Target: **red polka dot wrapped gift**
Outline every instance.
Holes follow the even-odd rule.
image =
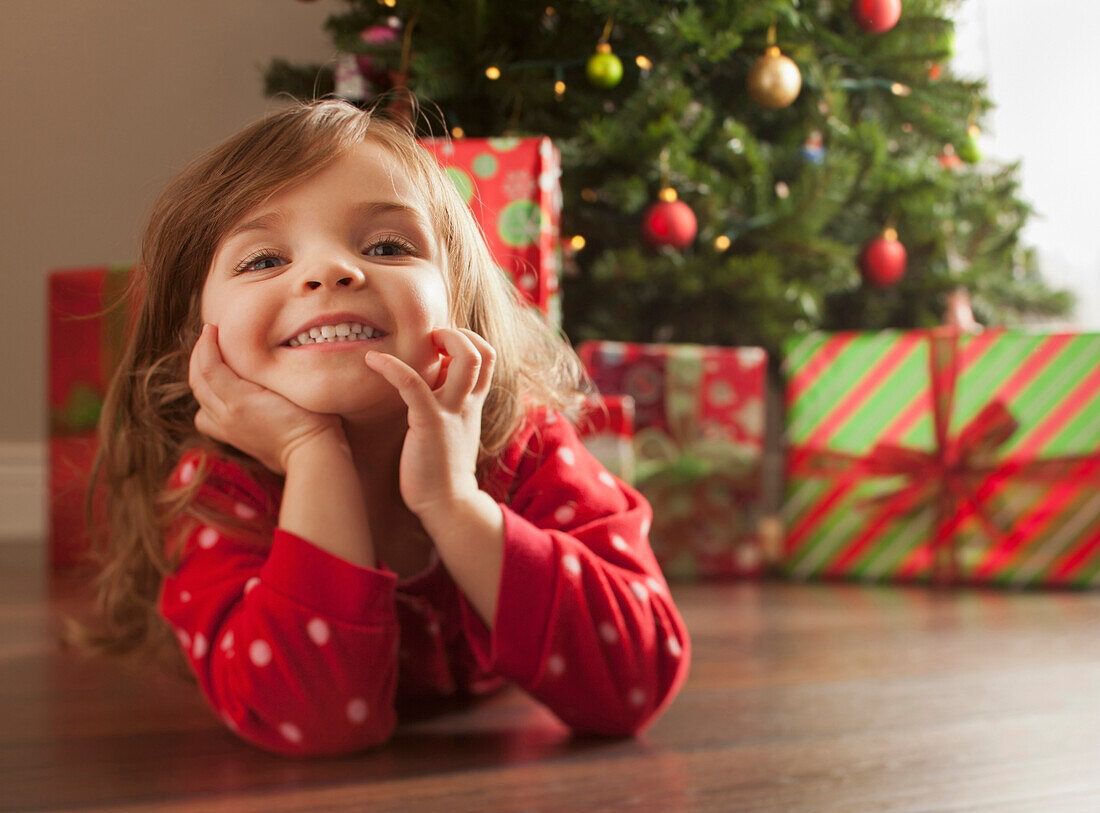
[[[767,356],[761,348],[605,342],[584,342],[578,350],[600,393],[632,396],[635,407],[635,483],[650,501],[655,512],[649,540],[667,576],[679,579],[760,575],[766,565],[757,532],[761,509]]]
[[[425,139],[421,143],[434,154],[471,208],[485,235],[488,246],[498,264],[510,275],[525,298],[549,316],[552,322],[560,323],[559,281],[561,264],[560,227],[561,199],[560,176],[560,156],[549,137],[497,138]]]

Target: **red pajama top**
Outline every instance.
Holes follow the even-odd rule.
[[[183,535],[181,564],[163,583],[159,609],[173,629],[207,699],[229,728],[248,741],[272,751],[296,755],[350,752],[387,740],[395,727],[398,707],[457,694],[484,694],[509,681],[521,686],[576,732],[622,735],[637,733],[669,703],[686,677],[690,654],[689,637],[647,542],[652,510],[637,492],[608,473],[582,445],[570,423],[556,413],[532,414],[483,488],[499,500],[504,518],[504,560],[495,620],[490,631],[437,558],[423,573],[403,580],[380,564],[377,570],[351,564],[276,526],[282,480],[253,477],[229,460],[211,459],[196,501],[240,519],[240,528],[194,525]],[[171,477],[177,485],[193,479],[202,450],[185,454]]]

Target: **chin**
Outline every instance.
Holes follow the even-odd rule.
[[[322,414],[333,414],[345,417],[361,417],[374,415],[391,416],[404,410],[405,406],[396,392],[391,393],[379,393],[376,389],[371,393],[357,392],[346,388],[336,392],[323,392],[295,393],[286,397],[290,400],[307,411]]]

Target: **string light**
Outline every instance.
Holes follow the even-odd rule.
[[[639,55],[634,59],[638,68],[644,71],[652,70],[653,66],[653,62],[643,55]]]
[[[562,80],[558,79],[554,84],[554,92],[555,96],[559,99],[563,96],[566,90],[566,83]]]
[[[664,187],[659,191],[658,196],[661,201],[666,202],[673,202],[678,199],[678,195],[675,189],[671,187]]]
[[[715,248],[719,251],[725,251],[731,246],[731,241],[729,237],[725,235],[720,235],[715,239],[714,244]]]
[[[494,81],[500,78],[501,74],[500,68],[494,65],[487,68],[485,72],[487,78]]]
[[[452,137],[456,139],[460,139],[464,138],[465,134],[464,130],[461,126],[456,126],[452,128],[451,133]]]
[[[590,203],[597,201],[597,194],[594,189],[588,188],[583,188],[580,194],[583,200]]]
[[[586,240],[583,236],[578,234],[573,236],[570,240],[570,246],[575,250],[580,250],[584,248],[586,244]]]
[[[396,5],[396,0],[379,0],[379,3],[389,8],[394,8]]]
[[[905,97],[909,96],[912,92],[910,87],[899,82],[894,82],[891,86],[891,92],[895,95]]]

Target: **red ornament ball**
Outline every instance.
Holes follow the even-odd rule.
[[[852,0],[851,10],[854,18],[858,25],[865,30],[872,33],[882,33],[894,27],[900,18],[902,7],[901,0]]]
[[[896,232],[892,229],[886,229],[881,236],[869,241],[862,250],[859,261],[861,272],[866,283],[879,288],[889,288],[901,280],[905,274],[907,266],[907,253],[905,247],[897,238]]]
[[[687,204],[677,199],[673,190],[662,190],[661,200],[653,204],[646,212],[643,219],[642,228],[644,238],[653,247],[669,246],[678,249],[684,249],[694,241],[697,233],[697,220],[695,214]]]

